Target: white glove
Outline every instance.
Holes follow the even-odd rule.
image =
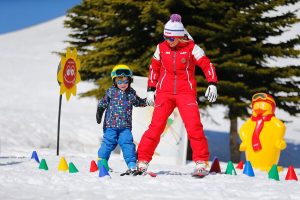
[[[155,94],[155,92],[153,91],[148,91],[147,94],[146,102],[148,106],[154,106]]]
[[[217,87],[214,85],[209,85],[206,91],[205,96],[208,100],[210,102],[215,102],[217,98]]]

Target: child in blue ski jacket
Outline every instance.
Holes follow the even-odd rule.
[[[124,159],[128,167],[127,174],[131,174],[136,168],[136,150],[131,130],[132,130],[132,110],[133,106],[139,107],[143,107],[147,106],[146,102],[146,98],[142,99],[137,95],[135,90],[130,87],[132,80],[132,72],[128,66],[124,65],[118,65],[113,68],[111,73],[111,77],[113,81],[113,85],[107,90],[104,97],[100,99],[97,108],[96,119],[98,124],[102,123],[101,122],[102,116],[105,110],[105,115],[103,125],[104,134],[102,142],[100,147],[98,151],[98,158],[108,160],[112,151],[113,151],[118,144],[119,144],[123,153]]]

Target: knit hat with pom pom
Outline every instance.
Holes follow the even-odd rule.
[[[183,37],[186,33],[183,25],[181,21],[181,16],[178,14],[173,14],[170,16],[170,20],[165,24],[164,31],[164,36],[171,37]]]

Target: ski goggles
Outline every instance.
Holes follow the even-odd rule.
[[[117,69],[117,70],[112,72],[111,74],[112,78],[114,76],[126,76],[131,77],[132,75],[132,71],[131,71],[127,69]]]
[[[168,37],[164,36],[164,39],[171,42],[174,42],[176,38],[174,37]]]
[[[252,98],[252,101],[257,101],[255,100],[261,99],[266,100],[267,98],[267,94],[265,93],[256,93],[258,94],[254,94]]]
[[[123,81],[121,80],[115,82],[119,85],[124,84],[128,84],[129,82],[129,80],[127,79]]]
[[[252,102],[255,102],[260,100],[268,102],[272,104],[276,105],[275,101],[272,96],[265,93],[257,93],[253,95],[252,98]]]

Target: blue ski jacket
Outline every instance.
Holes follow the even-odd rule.
[[[138,107],[143,107],[147,106],[146,102],[146,98],[143,99],[138,96],[133,88],[129,87],[127,90],[123,91],[118,88],[114,86],[111,86],[106,92],[104,97],[103,98],[99,100],[98,107],[102,107],[102,108],[106,109],[105,114],[103,129],[110,128],[127,128],[132,129],[132,112],[133,106]]]

